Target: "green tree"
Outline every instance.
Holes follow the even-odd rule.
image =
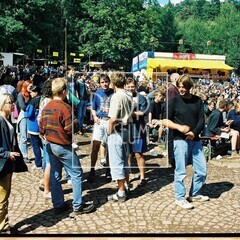
[[[191,18],[184,22],[183,24],[179,25],[179,32],[183,35],[185,50],[186,51],[203,54],[211,54],[210,50],[207,46],[207,41],[211,40],[210,37],[211,28],[210,30],[210,24],[202,20],[193,18]]]
[[[216,19],[215,25],[212,32],[212,39],[213,45],[212,47],[215,54],[221,54],[226,55],[228,63],[233,66],[238,67],[240,60],[240,54],[239,50],[240,46],[240,14],[239,12],[233,3],[225,3],[221,5],[220,15],[219,13],[219,15]]]

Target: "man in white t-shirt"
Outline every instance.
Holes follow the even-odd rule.
[[[118,185],[118,192],[108,196],[108,200],[124,202],[126,200],[125,185],[128,186],[129,180],[129,173],[130,169],[128,163],[128,157],[130,152],[129,145],[129,125],[132,121],[131,113],[132,109],[132,94],[124,90],[124,86],[126,82],[125,76],[121,73],[113,73],[111,76],[111,82],[115,89],[115,92],[112,96],[108,116],[110,117],[109,121],[108,134],[108,145],[109,161],[111,172],[112,180],[117,181]]]

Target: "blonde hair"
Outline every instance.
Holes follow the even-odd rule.
[[[126,78],[124,74],[125,73],[119,72],[113,72],[110,76],[111,82],[117,87],[124,87],[124,86],[126,83]]]
[[[66,90],[67,88],[67,84],[64,78],[57,78],[53,80],[52,83],[52,90],[53,96],[60,96],[58,95],[62,94],[63,90]]]
[[[11,98],[10,99],[13,103],[14,99],[13,96],[11,94],[5,93],[3,94],[1,94],[0,97],[0,111],[2,111],[3,107],[6,103],[7,99]]]

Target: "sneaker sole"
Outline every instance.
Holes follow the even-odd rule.
[[[193,206],[189,207],[191,206],[187,207],[184,207],[184,206],[177,203],[176,204],[183,209],[190,210],[194,208],[194,206]]]
[[[95,206],[93,206],[87,210],[79,211],[75,211],[71,214],[76,215],[80,215],[90,213],[95,209]]]
[[[208,199],[194,198],[192,198],[190,197],[186,199],[190,202],[205,202],[210,200],[208,197]]]
[[[118,202],[124,202],[128,199],[127,198],[126,196],[125,199],[108,199],[107,197],[107,201]]]

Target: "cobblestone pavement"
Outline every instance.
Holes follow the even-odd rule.
[[[21,234],[95,234],[128,233],[154,233],[158,234],[169,233],[240,233],[240,227],[240,159],[232,160],[230,166],[226,163],[231,161],[227,159],[221,159],[221,161],[211,160],[208,164],[208,177],[203,192],[210,197],[210,201],[202,203],[194,203],[195,208],[192,210],[184,210],[176,206],[173,191],[173,171],[168,165],[162,149],[156,145],[152,145],[158,153],[158,157],[153,157],[148,153],[146,153],[146,175],[148,182],[145,188],[139,189],[137,188],[139,172],[137,168],[134,168],[130,177],[132,186],[130,195],[127,201],[123,203],[107,202],[106,197],[107,195],[115,192],[117,186],[115,182],[107,182],[105,178],[105,170],[99,167],[98,162],[96,170],[97,180],[92,186],[85,181],[88,174],[90,162],[90,156],[91,145],[89,135],[75,137],[77,142],[81,149],[76,152],[79,154],[84,172],[83,193],[85,201],[92,200],[96,206],[96,211],[92,213],[78,216],[75,220],[69,217],[70,211],[60,216],[54,216],[51,200],[45,200],[39,188],[39,181],[42,176],[41,171],[32,169],[33,163],[29,164],[29,173],[14,174],[9,209],[10,222],[16,225]],[[72,197],[72,189],[63,179],[62,184],[65,194],[65,200],[70,204]],[[190,185],[192,170],[191,166],[188,166],[188,175],[185,182],[188,189]]]

